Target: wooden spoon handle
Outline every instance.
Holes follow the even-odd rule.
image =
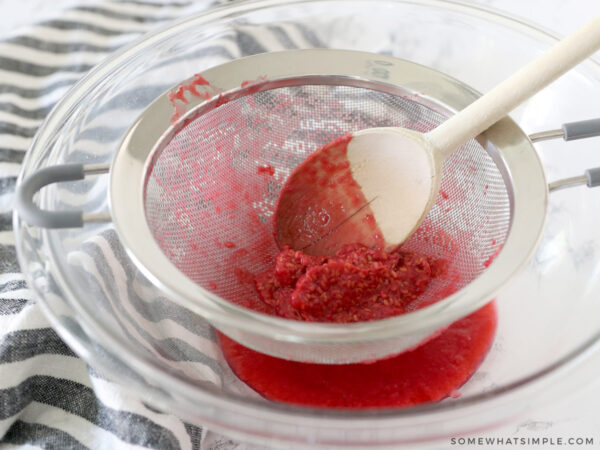
[[[535,60],[525,66],[467,107],[443,123],[435,129],[425,134],[426,139],[439,151],[438,155],[444,159],[468,140],[478,135],[506,115],[516,107],[596,51],[600,48],[600,15],[573,33],[562,40]]]

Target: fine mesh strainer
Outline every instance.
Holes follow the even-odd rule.
[[[447,274],[431,283],[421,301],[444,298],[434,304],[390,319],[350,324],[306,323],[263,315],[252,281],[254,276],[270,268],[278,251],[273,236],[273,215],[280,190],[290,172],[314,150],[344,133],[372,127],[399,126],[426,132],[479,97],[471,88],[441,73],[407,61],[368,53],[334,50],[297,50],[249,56],[205,71],[158,97],[130,128],[110,168],[110,201],[112,218],[123,244],[142,271],[175,301],[208,319],[216,328],[250,348],[279,357],[303,361],[337,364],[376,359],[410,348],[486,303],[528,260],[540,238],[545,219],[548,188],[541,164],[530,140],[510,118],[503,119],[450,157],[444,164],[440,196],[423,224],[404,246],[449,261]],[[18,191],[19,212],[25,220],[43,227],[83,226],[84,222],[110,220],[108,215],[83,215],[77,212],[40,211],[31,201],[35,192],[50,182],[80,179],[87,173],[108,171],[107,167],[57,166],[44,169],[23,182]],[[592,169],[584,176],[558,183],[555,187],[586,181],[590,187],[599,183],[598,169]],[[569,137],[583,137],[591,128],[570,128],[575,134]]]

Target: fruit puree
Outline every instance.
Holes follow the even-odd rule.
[[[218,338],[225,357],[235,374],[250,387],[267,399],[309,406],[349,408],[406,407],[440,400],[453,394],[471,376],[482,361],[490,347],[496,327],[496,309],[492,302],[470,315],[454,323],[439,335],[411,351],[407,351],[396,356],[371,363],[340,365],[302,363],[276,358],[253,351],[219,333]]]
[[[404,313],[423,293],[432,279],[446,272],[446,262],[409,251],[397,250],[389,252],[376,248],[372,249],[360,244],[346,244],[332,257],[312,256],[285,246],[277,256],[273,268],[255,278],[255,286],[262,301],[269,307],[271,313],[278,316],[297,320],[340,323],[377,320]]]

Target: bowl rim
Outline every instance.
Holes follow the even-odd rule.
[[[600,338],[600,331],[575,349],[553,363],[521,379],[490,391],[455,400],[451,403],[437,403],[407,408],[395,408],[373,411],[355,411],[300,407],[277,403],[265,403],[251,399],[219,394],[206,390],[200,391],[197,386],[184,379],[162,371],[161,365],[143,355],[125,341],[116,340],[92,315],[82,313],[73,290],[54,261],[51,268],[66,301],[74,308],[80,319],[86,316],[85,329],[93,337],[101,337],[100,342],[111,343],[113,349],[128,349],[126,365],[134,366],[153,380],[168,382],[178,393],[206,400],[212,405],[238,408],[252,412],[259,408],[266,416],[276,414],[279,419],[284,412],[291,420],[299,416],[310,416],[315,413],[327,416],[328,422],[344,423],[371,417],[376,413],[378,417],[385,417],[395,419],[454,410],[484,402],[499,395],[521,390],[536,381],[546,379],[558,369],[565,370],[580,362],[587,353],[597,349]],[[323,3],[337,0],[296,0],[289,2],[282,0],[252,0],[238,4],[227,5],[183,19],[140,38],[117,52],[99,65],[83,78],[63,97],[40,127],[24,160],[18,182],[22,180],[25,168],[33,162],[34,147],[40,147],[54,125],[59,122],[58,112],[67,113],[69,101],[84,94],[87,86],[100,80],[100,70],[110,71],[132,51],[151,46],[165,34],[173,32],[178,28],[190,23],[205,23],[215,19],[229,17],[265,7],[317,2]],[[500,21],[534,34],[551,43],[558,40],[554,33],[529,21],[509,15],[494,8],[481,6],[458,0],[423,0],[419,5],[449,7]],[[35,284],[31,274],[25,270],[24,274],[30,287],[34,290],[52,324],[59,333],[77,352],[85,360],[95,359],[98,366],[106,365],[94,355],[94,349],[61,325],[58,318],[44,299],[44,292]],[[28,267],[21,237],[21,221],[16,212],[13,219],[17,254],[21,267]],[[598,72],[600,65],[591,57],[585,64],[592,64]],[[415,3],[409,0],[387,0],[396,3]],[[46,242],[52,242],[46,231],[42,231]]]

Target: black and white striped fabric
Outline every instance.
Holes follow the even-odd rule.
[[[55,17],[20,30],[0,41],[0,447],[126,449],[133,448],[182,449],[220,449],[249,448],[194,425],[187,424],[174,416],[154,410],[96,372],[70,350],[52,329],[26,285],[16,260],[12,224],[13,193],[21,162],[35,132],[54,104],[83,74],[116,49],[159,25],[225,1],[200,0],[187,2],[160,0],[82,0],[81,4],[56,13]],[[258,45],[261,51],[306,45],[314,46],[316,42],[296,43],[294,39],[311,39],[311,35],[287,36],[284,28],[279,28],[270,36],[246,36],[243,42],[230,42],[223,52],[230,58],[256,51]],[[70,255],[70,262],[85,271],[94,251],[102,253],[102,261],[115,261],[126,277],[126,263],[119,264],[119,243],[113,231],[90,240],[89,247]],[[222,382],[223,373],[209,370],[205,375]],[[244,45],[254,46],[245,52]]]

